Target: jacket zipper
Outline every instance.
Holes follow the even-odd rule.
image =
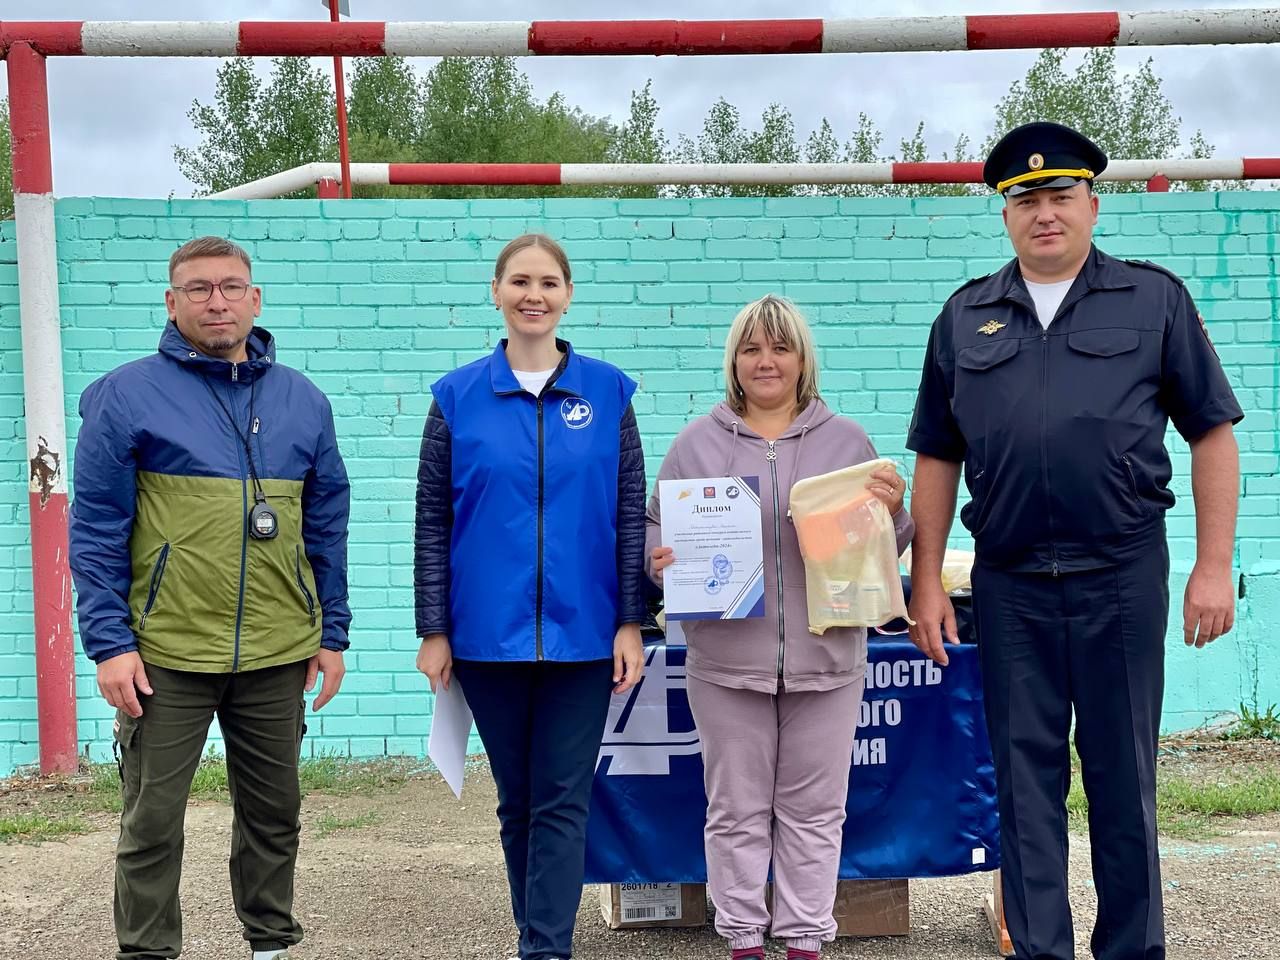
[[[247,561],[248,525],[249,509],[248,474],[243,450],[238,442],[233,444],[236,449],[241,474],[242,492],[241,558],[234,639],[232,673],[236,672],[238,668],[242,623],[243,618]],[[238,364],[232,363],[232,380],[238,380]],[[233,394],[231,400],[231,409],[235,411],[235,399]]]
[[[316,616],[313,597],[305,583],[301,568],[301,549],[300,545],[295,545],[295,569],[298,584],[306,601],[311,627],[316,626]]]
[[[139,631],[145,629],[146,621],[155,603],[164,573],[171,544],[165,542],[162,547],[154,566],[149,585],[147,600],[139,621]]]
[[[542,629],[543,607],[544,499],[544,409],[542,397],[536,399],[538,446],[537,540],[535,635],[536,660],[540,661],[544,659]]]
[[[785,633],[782,560],[780,542],[780,505],[778,492],[777,457],[774,441],[766,441],[767,447],[766,459],[770,466],[773,494],[776,574],[777,590],[778,628],[779,639],[777,665],[777,675],[780,681],[783,677],[784,663]]]
[[[1048,363],[1048,337],[1046,329],[1042,333],[1042,404],[1040,438],[1042,475],[1046,501],[1046,516],[1049,529],[1051,553],[1051,571],[1054,578],[1060,574],[1056,551],[1056,544],[1052,508],[1052,497],[1049,477],[1046,434],[1048,422],[1047,409],[1049,368]]]

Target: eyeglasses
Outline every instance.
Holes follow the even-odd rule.
[[[227,279],[215,284],[203,281],[197,281],[181,286],[172,286],[174,290],[182,291],[192,303],[202,303],[210,300],[215,287],[220,290],[224,299],[229,302],[242,301],[250,288],[249,284],[237,279]]]

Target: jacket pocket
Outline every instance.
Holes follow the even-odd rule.
[[[314,599],[306,584],[302,569],[302,553],[300,545],[295,545],[295,570],[296,580],[305,601],[310,621],[310,625],[314,627],[316,623],[316,616]]]
[[[147,619],[156,603],[167,563],[167,559],[171,548],[169,543],[165,542],[162,546],[154,566],[149,583],[147,598],[139,622],[139,632],[145,629]]]
[[[136,750],[141,727],[141,718],[132,717],[122,709],[117,709],[113,727],[113,752],[122,785],[126,795],[136,795],[139,784],[140,769],[136,756]]]
[[[1020,346],[1020,341],[1016,339],[1008,339],[968,347],[959,351],[956,357],[957,365],[966,370],[980,372],[998,366],[1016,355]]]
[[[1140,343],[1140,334],[1134,329],[1097,329],[1070,333],[1067,338],[1069,348],[1079,353],[1101,358],[1113,357],[1136,350]]]

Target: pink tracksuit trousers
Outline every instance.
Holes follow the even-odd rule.
[[[864,687],[861,671],[853,682],[829,691],[764,693],[727,687],[688,676],[688,696],[702,745],[708,806],[705,842],[710,897],[716,909],[715,928],[736,949],[762,945],[767,932],[799,949],[817,951],[836,934],[832,915],[856,720]],[[765,888],[771,862],[775,879],[772,922],[765,904]]]

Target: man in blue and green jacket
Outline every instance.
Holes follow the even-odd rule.
[[[181,951],[179,892],[185,802],[214,715],[224,738],[234,814],[230,869],[234,903],[255,960],[279,957],[303,935],[291,909],[299,829],[298,756],[305,725],[303,693],[325,674],[314,710],[328,702],[341,686],[350,619],[346,570],[349,487],[327,398],[302,374],[276,363],[274,338],[254,323],[262,304],[245,250],[219,237],[191,240],[172,255],[165,299],[168,317],[157,354],[123,365],[90,385],[81,396],[70,535],[70,562],[78,593],[79,628],[86,654],[97,664],[98,689],[116,710],[115,737],[123,785],[122,825],[116,860],[115,917],[120,960],[175,958]]]

